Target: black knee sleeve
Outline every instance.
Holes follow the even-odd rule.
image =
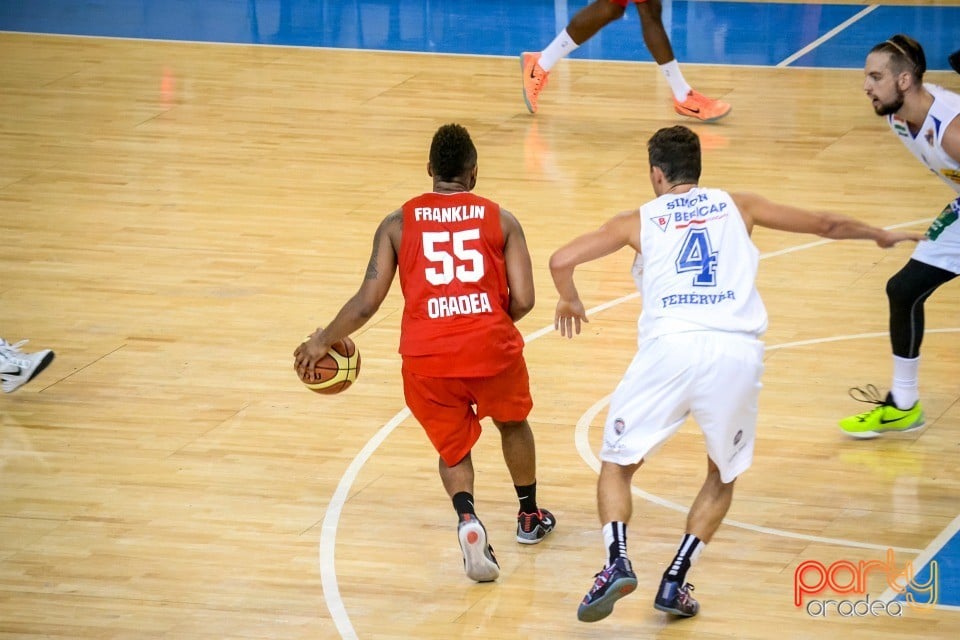
[[[918,358],[924,330],[924,302],[939,286],[954,278],[956,274],[910,258],[906,265],[888,281],[886,288],[890,311],[889,328],[892,348],[894,355],[905,358]]]

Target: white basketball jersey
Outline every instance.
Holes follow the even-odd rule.
[[[900,140],[920,161],[958,193],[960,193],[960,163],[954,160],[942,149],[942,137],[947,127],[960,113],[960,95],[946,90],[936,85],[927,84],[923,85],[935,98],[916,137],[911,134],[906,121],[891,114],[886,117],[889,124]]]
[[[760,254],[750,238],[740,212],[727,192],[717,189],[695,188],[683,194],[665,194],[641,207],[641,251],[634,260],[633,274],[643,298],[643,309],[638,322],[640,341],[668,333],[699,330],[713,330],[746,333],[759,337],[767,328],[767,314],[755,284]]]

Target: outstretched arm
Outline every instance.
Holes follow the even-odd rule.
[[[397,268],[397,254],[402,226],[402,210],[397,210],[389,215],[382,221],[374,235],[372,251],[364,278],[358,291],[347,301],[326,328],[318,329],[304,342],[297,347],[294,353],[296,369],[302,378],[305,372],[313,370],[316,364],[329,350],[333,344],[362,327],[376,312],[387,295]]]
[[[588,322],[585,310],[575,285],[573,277],[576,266],[610,254],[626,246],[632,246],[638,253],[640,249],[640,218],[637,210],[623,212],[612,218],[595,231],[582,235],[556,251],[550,258],[550,268],[554,283],[560,297],[555,314],[555,329],[560,329],[561,335],[572,338],[574,333],[579,334],[581,330],[581,322]]]
[[[923,235],[915,233],[887,230],[867,224],[851,217],[829,212],[816,212],[773,202],[753,193],[739,193],[730,195],[740,210],[749,231],[756,224],[767,228],[800,233],[808,233],[831,239],[870,239],[883,248],[891,247],[903,241],[920,241]]]
[[[510,302],[509,313],[514,323],[526,315],[535,305],[535,293],[532,264],[522,227],[517,219],[509,212],[501,208],[501,226],[504,238],[504,255]]]

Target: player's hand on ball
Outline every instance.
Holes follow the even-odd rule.
[[[322,342],[319,338],[323,329],[319,328],[294,350],[295,368],[298,374],[301,378],[305,378],[307,372],[314,371],[316,364],[330,351],[330,345]]]
[[[361,362],[360,352],[350,337],[346,336],[331,344],[322,330],[318,330],[297,347],[294,353],[294,368],[302,383],[313,392],[324,395],[333,395],[338,394],[350,387],[356,380],[360,370]]]
[[[578,298],[572,300],[566,300],[562,299],[558,301],[555,314],[555,329],[559,330],[562,336],[573,338],[574,332],[579,335],[581,331],[581,322],[589,322],[583,305],[580,299]]]

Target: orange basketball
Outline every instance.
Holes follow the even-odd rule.
[[[330,351],[316,364],[312,377],[308,371],[306,377],[301,377],[301,381],[309,389],[317,393],[330,395],[339,393],[350,387],[356,379],[360,369],[361,357],[355,344],[348,336],[332,345]]]

